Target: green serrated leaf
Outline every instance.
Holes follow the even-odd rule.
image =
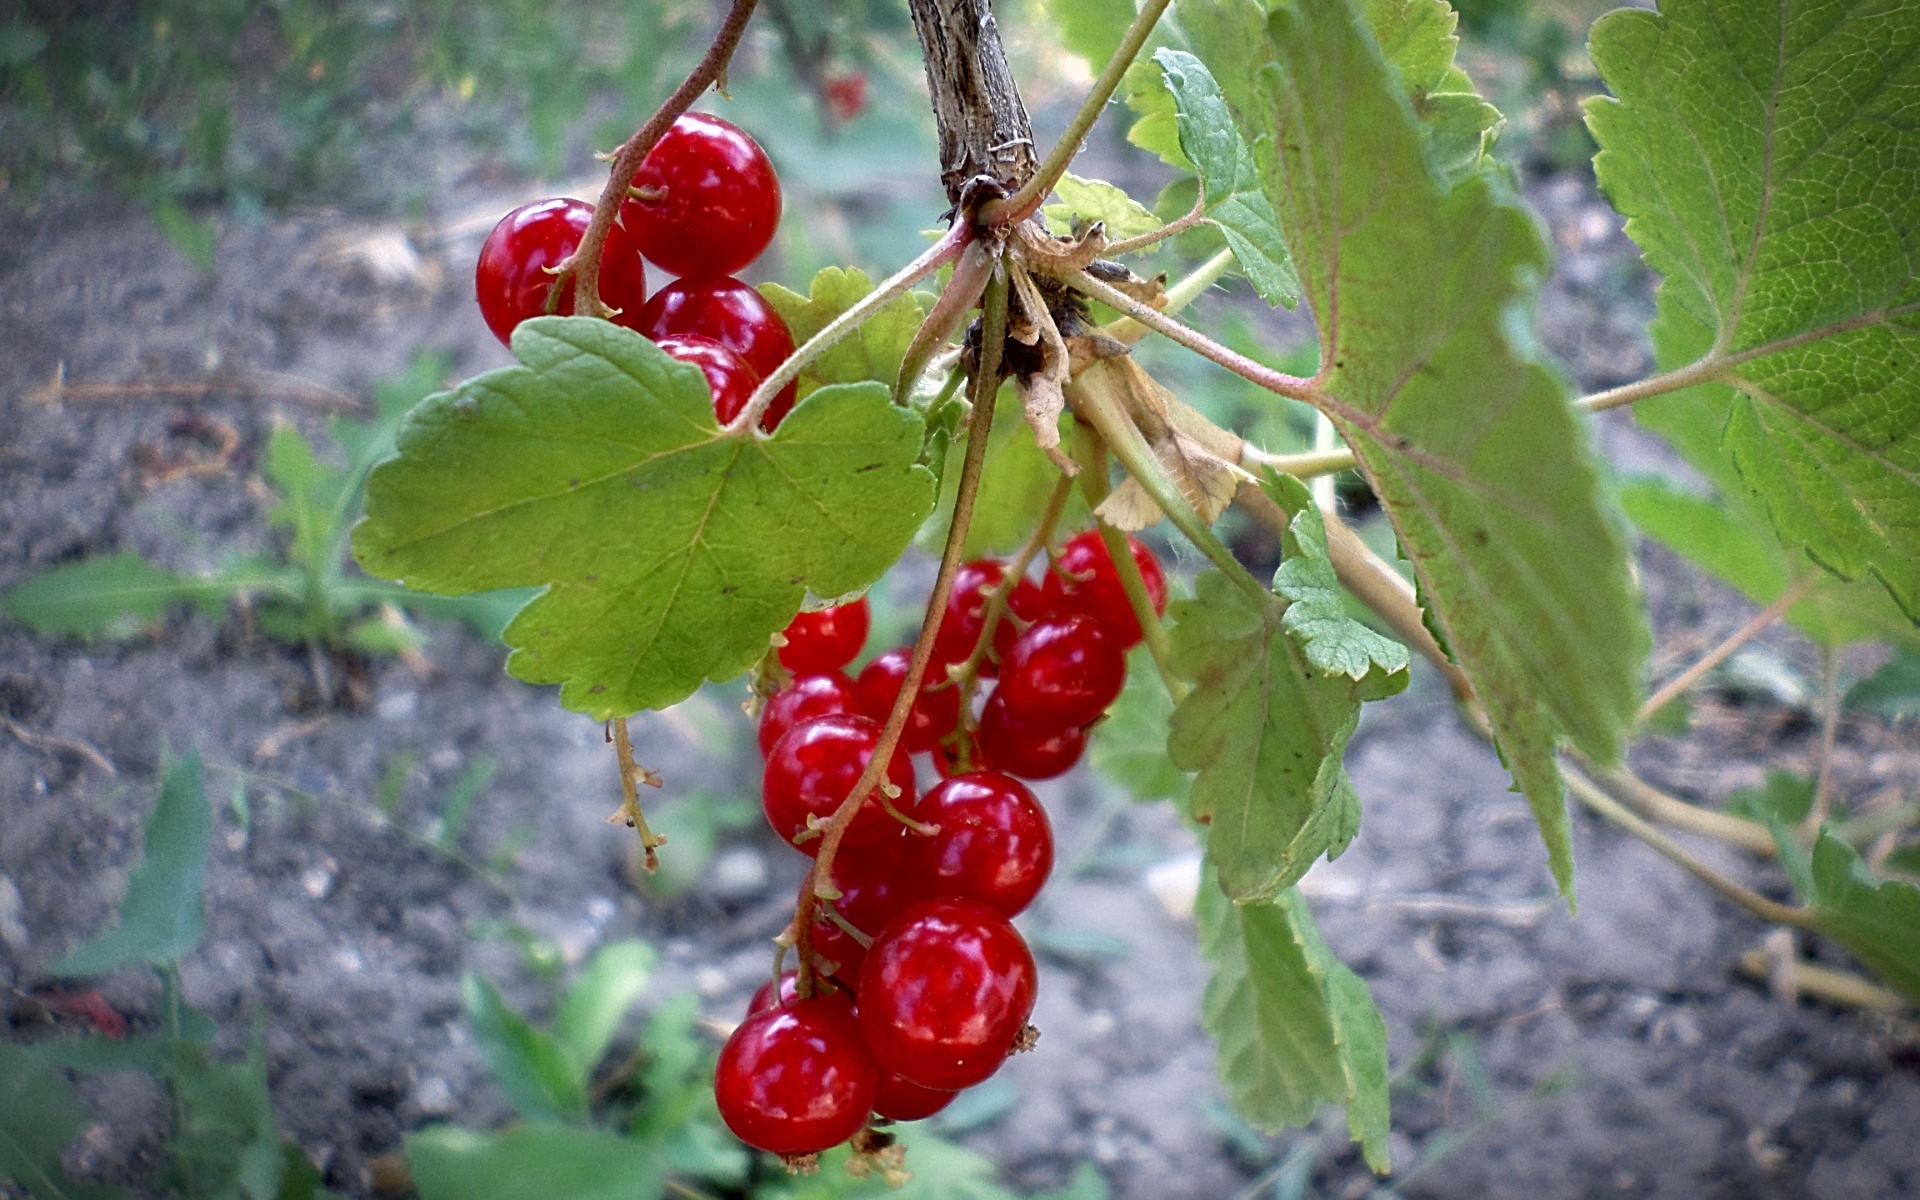
[[[509,1007],[494,984],[470,973],[462,978],[463,997],[476,1044],[502,1091],[520,1115],[530,1121],[552,1124],[581,1123],[587,1116],[586,1084],[592,1065],[581,1068],[557,1039],[535,1027]]]
[[[447,1126],[434,1126],[407,1137],[405,1151],[413,1180],[422,1200],[628,1200],[661,1195],[665,1180],[664,1164],[643,1147],[617,1135],[599,1130],[527,1125],[494,1135]]]
[[[1903,648],[1873,673],[1850,688],[1845,697],[1845,705],[1850,709],[1872,712],[1891,718],[1920,715],[1920,651]]]
[[[1320,644],[1318,664],[1303,634],[1288,629],[1288,618],[1299,606],[1277,595],[1258,602],[1217,571],[1198,578],[1195,598],[1171,604],[1170,658],[1175,670],[1195,685],[1168,723],[1167,753],[1175,767],[1199,772],[1191,785],[1190,816],[1209,824],[1211,852],[1227,895],[1240,902],[1266,900],[1298,880],[1321,854],[1337,857],[1358,830],[1359,803],[1340,759],[1358,721],[1361,701],[1398,692],[1407,682],[1407,652],[1342,616],[1327,618],[1317,588],[1299,583],[1316,577],[1315,567],[1295,572],[1294,585],[1310,598],[1307,626]],[[1291,559],[1324,554],[1317,511],[1308,502],[1282,550]],[[1357,679],[1346,672],[1357,649],[1362,658],[1377,650],[1381,661],[1367,659]]]
[[[803,397],[821,386],[872,381],[893,387],[908,346],[925,318],[927,307],[920,294],[909,291],[892,300],[849,335],[808,364],[799,377],[798,394]],[[762,284],[758,290],[787,323],[797,344],[805,342],[873,291],[871,279],[858,268],[827,267],[814,276],[807,298],[776,283]]]
[[[1365,0],[1364,14],[1388,62],[1394,66],[1424,132],[1428,164],[1448,184],[1485,168],[1504,121],[1497,109],[1479,95],[1467,73],[1455,64],[1457,15],[1444,0]]]
[[[534,683],[560,683],[562,704],[600,719],[677,703],[705,681],[734,678],[764,654],[770,636],[789,622],[809,588],[825,598],[850,594],[872,583],[897,557],[933,504],[933,475],[917,463],[924,426],[876,383],[823,387],[798,405],[773,436],[727,436],[716,426],[704,377],[629,330],[586,318],[535,318],[517,328],[512,345],[526,366],[488,373],[419,406],[401,431],[399,456],[376,469],[368,487],[368,516],[354,531],[354,551],[370,573],[450,595],[503,587],[548,586],[507,627],[510,674]]]
[[[1860,962],[1910,999],[1920,1003],[1920,887],[1900,881],[1876,880],[1854,849],[1829,829],[1823,829],[1812,851],[1810,863],[1791,873],[1820,930],[1845,946]],[[1789,844],[1799,847],[1783,826],[1774,826],[1785,862]]]
[[[1909,615],[1920,621],[1920,185],[1920,9],[1905,0],[1856,0],[1755,11],[1738,0],[1667,0],[1659,13],[1618,11],[1595,24],[1589,50],[1614,96],[1588,102],[1587,120],[1600,146],[1595,173],[1651,265],[1663,275],[1652,333],[1658,365],[1667,370],[1707,359],[1713,381],[1700,387],[1726,416],[1719,432],[1781,538],[1844,578],[1878,575]]]
[[[39,1061],[26,1048],[0,1042],[0,1180],[17,1183],[38,1200],[113,1200],[124,1195],[120,1188],[81,1184],[70,1179],[61,1163],[61,1152],[90,1120],[71,1083],[55,1069]]]
[[[1526,315],[1548,258],[1536,224],[1494,171],[1473,171],[1450,185],[1435,173],[1422,123],[1354,3],[1281,4],[1269,16],[1254,0],[1180,0],[1181,21],[1222,87],[1236,123],[1252,148],[1327,351],[1327,410],[1358,458],[1417,574],[1428,617],[1486,705],[1497,746],[1540,824],[1556,881],[1571,897],[1572,849],[1554,746],[1562,733],[1594,759],[1616,759],[1637,703],[1642,659],[1649,640],[1627,570],[1627,545],[1617,519],[1605,509],[1585,430],[1528,332]]]
[[[1105,222],[1107,236],[1114,241],[1144,235],[1161,227],[1161,221],[1120,188],[1105,181],[1082,178],[1066,172],[1055,185],[1054,194],[1059,203],[1044,206],[1043,213],[1050,232],[1063,237],[1071,234],[1075,217],[1086,223]]]
[[[1121,89],[1125,102],[1136,118],[1127,135],[1129,142],[1158,157],[1168,165],[1185,172],[1194,172],[1194,165],[1181,148],[1175,100],[1160,68],[1143,57],[1132,64],[1123,80]]]
[[[204,933],[202,889],[212,830],[212,814],[206,798],[202,762],[195,750],[166,766],[158,802],[145,827],[143,860],[132,870],[120,909],[120,925],[83,942],[47,969],[61,976],[98,975],[136,962],[159,966],[177,962],[197,945]]]
[[[647,989],[657,956],[649,945],[633,940],[611,942],[598,951],[579,979],[568,989],[555,1016],[553,1037],[578,1079],[588,1079],[614,1037],[626,1013]]]
[[[1308,1123],[1324,1103],[1346,1104],[1351,1135],[1362,1144],[1368,1164],[1380,1172],[1389,1169],[1387,1140],[1389,1103],[1384,1025],[1363,982],[1330,956],[1297,889],[1287,889],[1274,904],[1237,905],[1228,902],[1214,881],[1210,864],[1199,890],[1196,913],[1201,951],[1215,969],[1202,996],[1202,1021],[1216,1042],[1219,1073],[1235,1111],[1253,1126],[1268,1132]]]
[[[1137,647],[1129,656],[1127,682],[1118,700],[1109,708],[1107,717],[1092,729],[1088,754],[1096,769],[1125,790],[1135,802],[1171,800],[1184,809],[1191,785],[1188,775],[1173,764],[1167,752],[1165,734],[1175,707],[1146,649]]]
[[[1183,51],[1163,48],[1155,57],[1176,105],[1178,142],[1199,177],[1208,217],[1216,224],[1256,292],[1270,304],[1293,308],[1300,300],[1300,287],[1271,203],[1265,195],[1252,153],[1235,127],[1218,85],[1199,58]]]
[[[1320,672],[1371,684],[1361,692],[1361,699],[1381,699],[1406,687],[1409,656],[1407,648],[1365,626],[1349,615],[1347,602],[1328,554],[1324,521],[1305,482],[1292,476],[1268,471],[1259,485],[1291,518],[1287,533],[1282,539],[1283,560],[1274,578],[1274,591],[1289,602],[1281,625],[1303,647],[1308,664]]]
[[[28,579],[0,595],[0,611],[38,633],[82,637],[131,637],[161,617],[170,606],[203,597],[207,588],[201,580],[150,565],[135,552],[125,552],[66,564]]]

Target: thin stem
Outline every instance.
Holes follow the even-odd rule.
[[[1166,316],[1183,309],[1219,281],[1236,262],[1231,249],[1223,249],[1198,267],[1191,273],[1170,286],[1165,293],[1165,304],[1159,311]],[[1102,327],[1100,332],[1130,346],[1136,344],[1150,332],[1147,326],[1130,317],[1122,316]]]
[[[996,227],[1010,225],[1031,216],[1064,173],[1171,0],[1148,0],[1128,29],[1072,121],[1035,172],[1012,196],[984,204],[979,213],[983,223]]]
[[[1146,250],[1205,221],[1205,203],[1203,199],[1197,201],[1192,209],[1182,216],[1151,231],[1129,238],[1107,244],[1102,252],[1103,256],[1116,256]]]
[[[623,797],[622,804],[613,819],[623,821],[638,832],[644,857],[644,867],[650,874],[658,868],[657,848],[667,843],[666,838],[651,831],[646,822],[639,803],[637,783],[643,781],[654,787],[661,786],[658,775],[635,762],[627,718],[619,717],[612,720],[612,734],[617,758]]]
[[[1642,779],[1625,765],[1599,770],[1583,756],[1570,752],[1572,757],[1610,792],[1650,819],[1722,841],[1761,856],[1775,855],[1778,848],[1770,831],[1759,822],[1692,804],[1668,794]]]
[[[1138,564],[1133,557],[1127,535],[1101,520],[1096,526],[1114,564],[1119,581],[1141,629],[1144,643],[1173,701],[1177,704],[1189,691],[1187,684],[1173,669],[1167,631],[1148,593]]]
[[[1074,480],[1062,474],[1052,490],[1038,525],[1011,563],[991,595],[983,612],[981,632],[961,669],[952,679],[959,692],[961,725],[970,731],[974,718],[969,700],[978,678],[979,667],[993,647],[996,632],[1007,611],[1012,591],[1024,577],[1033,559],[1048,545],[1069,498]]]
[[[1831,812],[1832,768],[1841,708],[1838,686],[1839,665],[1838,656],[1831,647],[1822,645],[1821,650],[1821,723],[1813,801],[1800,830],[1803,839],[1812,842]]]
[[[1343,448],[1298,454],[1272,454],[1249,443],[1244,443],[1241,452],[1242,465],[1268,467],[1303,480],[1310,480],[1352,469],[1356,466],[1352,450]]]
[[[1569,790],[1585,805],[1630,833],[1725,897],[1765,921],[1810,930],[1817,929],[1812,916],[1805,910],[1779,904],[1728,878],[1692,855],[1595,784],[1570,762],[1562,760],[1561,769]]]
[[[1787,962],[1788,983],[1793,990],[1825,1001],[1881,1013],[1896,1014],[1906,1012],[1912,1006],[1904,996],[1855,974],[1817,966],[1796,957]],[[1744,951],[1738,960],[1741,972],[1760,982],[1771,982],[1776,964],[1765,950]]]
[[[1226,347],[1144,303],[1082,271],[1068,271],[1061,276],[1077,289],[1117,309],[1152,329],[1251,382],[1285,397],[1317,405],[1323,398],[1312,381],[1274,370]]]
[[[973,408],[966,451],[943,555],[927,605],[928,619],[924,621],[898,695],[865,769],[823,828],[821,841],[806,887],[802,889],[794,920],[795,941],[799,956],[798,993],[805,998],[814,995],[812,960],[812,925],[820,887],[831,887],[833,860],[847,830],[870,791],[879,783],[898,745],[932,657],[936,635],[964,549],[983,468],[1000,377],[1001,350],[1006,336],[1008,283],[1004,273],[996,272],[985,291],[982,317],[983,337],[979,361],[972,383]]]
[[[1636,713],[1635,724],[1641,724],[1685,692],[1695,683],[1742,646],[1769,627],[1810,592],[1820,578],[1817,574],[1810,574],[1795,584],[1753,618],[1650,696]]]
[[[733,0],[706,54],[647,122],[618,150],[589,224],[571,258],[561,267],[574,273],[574,313],[585,316],[606,316],[608,311],[598,295],[599,268],[604,244],[634,177],[648,152],[706,88],[722,77],[756,7],[758,0]]]
[[[956,223],[938,242],[837,317],[799,347],[757,386],[743,410],[726,426],[730,432],[755,428],[780,391],[797,378],[803,368],[904,292],[958,256],[973,235],[965,223]]]

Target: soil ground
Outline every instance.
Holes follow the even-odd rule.
[[[1041,1046],[1003,1072],[1005,1108],[961,1134],[1023,1188],[1056,1186],[1090,1160],[1123,1199],[1273,1195],[1276,1165],[1307,1166],[1315,1197],[1794,1197],[1884,1200],[1920,1195],[1920,1062],[1898,1027],[1856,1013],[1778,1002],[1731,967],[1766,931],[1632,840],[1578,813],[1579,915],[1554,900],[1536,831],[1492,753],[1457,724],[1436,678],[1420,673],[1410,694],[1372,709],[1349,753],[1366,820],[1354,848],[1306,882],[1329,941],[1368,981],[1386,1017],[1395,1072],[1394,1179],[1367,1176],[1334,1113],[1316,1129],[1259,1139],[1225,1121],[1197,1011],[1205,972],[1177,903],[1188,838],[1165,808],[1133,808],[1087,770],[1045,788],[1067,864],[1024,925],[1042,947]],[[628,834],[603,822],[618,794],[600,729],[501,673],[501,654],[454,627],[435,628],[426,674],[393,659],[369,664],[356,705],[322,704],[308,659],[227,622],[180,612],[134,643],[81,645],[0,630],[0,977],[0,1031],[24,1039],[62,1032],[30,995],[51,985],[45,966],[114,917],[164,750],[201,749],[221,815],[207,887],[208,938],[186,967],[185,993],[237,1039],[263,1013],[271,1091],[283,1124],[344,1193],[371,1196],[369,1162],[430,1120],[488,1127],[509,1115],[463,1027],[459,975],[478,970],[525,1003],[540,994],[511,943],[474,936],[489,923],[519,922],[578,960],[607,938],[642,937],[663,951],[659,996],[694,988],[713,1018],[730,1021],[764,973],[803,864],[757,825],[727,836],[698,884],[671,900],[633,886]],[[276,419],[320,431],[325,397],[287,378],[358,398],[425,348],[448,354],[455,376],[507,361],[472,313],[464,275],[481,230],[443,238],[321,214],[224,229],[215,274],[195,272],[136,214],[73,204],[0,227],[0,589],[73,557],[130,549],[184,570],[266,541],[259,490],[248,485]],[[1533,186],[1561,253],[1542,316],[1547,341],[1586,389],[1643,372],[1649,285],[1611,213],[1579,177]],[[1804,711],[1708,696],[1689,739],[1648,743],[1635,760],[1655,780],[1712,801],[1779,764],[1806,770],[1818,733]],[[723,695],[636,720],[641,755],[678,795],[753,796],[756,768],[744,721]],[[73,1168],[97,1179],[151,1186],[165,1106],[143,1077],[110,1075],[84,1086],[99,1121],[71,1149]],[[1751,608],[1656,550],[1641,559],[1667,669],[1751,616]],[[1834,774],[1843,795],[1920,784],[1920,746],[1878,723],[1842,724]],[[225,468],[152,487],[142,465],[181,448],[181,417],[230,422],[240,442]],[[498,764],[451,855],[426,836],[448,788],[481,758]],[[151,392],[49,403],[45,388],[61,369],[70,385],[212,381],[198,397]],[[1662,462],[1657,444],[1611,415],[1598,436],[1615,461],[1639,470]],[[153,1022],[154,983],[131,970],[99,984],[136,1026]],[[1779,873],[1712,845],[1700,852],[1773,895],[1786,893]],[[1762,642],[1788,670],[1808,671],[1808,649],[1783,633]],[[395,815],[374,803],[386,771],[412,755]],[[252,807],[243,826],[226,801],[243,781]]]

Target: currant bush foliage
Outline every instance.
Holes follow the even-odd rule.
[[[1617,99],[1592,101],[1587,117],[1601,148],[1597,175],[1651,265],[1663,275],[1653,336],[1659,366],[1669,370],[1701,361],[1712,369],[1698,402],[1711,405],[1745,487],[1757,497],[1781,539],[1845,579],[1877,574],[1911,617],[1920,620],[1920,441],[1914,418],[1920,399],[1920,25],[1914,6],[1897,0],[1833,0],[1756,10],[1735,0],[1669,0],[1658,13],[1620,11],[1596,24],[1592,56]]]
[[[546,587],[506,628],[510,673],[529,682],[562,684],[561,703],[600,719],[677,703],[705,681],[735,678],[764,655],[770,636],[790,622],[808,590],[828,598],[865,588],[896,560],[933,502],[933,476],[919,464],[923,424],[877,384],[823,386],[795,409],[771,437],[720,430],[703,376],[628,330],[588,318],[537,318],[516,329],[512,347],[524,365],[483,375],[422,404],[399,434],[399,456],[380,467],[369,482],[368,519],[355,530],[355,551],[368,570],[425,589],[456,594],[508,585]]]
[[[1538,818],[1559,886],[1571,897],[1572,855],[1555,753],[1559,734],[1600,760],[1617,756],[1637,698],[1647,635],[1628,577],[1624,536],[1603,502],[1584,433],[1561,381],[1542,362],[1511,312],[1531,303],[1533,283],[1548,267],[1546,246],[1500,172],[1487,160],[1449,186],[1434,165],[1453,162],[1448,122],[1424,122],[1353,5],[1280,6],[1270,15],[1251,0],[1182,0],[1180,17],[1217,79],[1228,80],[1227,100],[1256,157],[1320,332],[1334,422],[1354,450],[1417,572],[1431,623],[1483,697],[1498,747]],[[1436,53],[1415,35],[1404,40],[1403,55]]]

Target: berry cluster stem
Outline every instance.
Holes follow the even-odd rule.
[[[722,79],[759,0],[733,0],[706,54],[646,123],[615,154],[608,178],[587,228],[574,252],[562,269],[573,273],[575,314],[603,317],[608,313],[599,296],[598,281],[601,256],[607,238],[634,177],[647,154],[673,124],[707,88]]]
[[[666,838],[653,832],[645,821],[638,798],[637,783],[644,782],[656,787],[660,786],[659,775],[636,763],[627,718],[622,717],[612,720],[612,735],[615,746],[623,798],[621,809],[615,813],[615,820],[623,820],[637,831],[642,849],[644,866],[650,874],[658,868],[657,847],[666,844]]]
[[[869,792],[879,783],[901,738],[932,657],[936,635],[963,553],[984,464],[1000,377],[1001,350],[1006,336],[1008,313],[1008,279],[1003,266],[995,270],[983,294],[982,341],[978,365],[971,383],[972,414],[969,420],[968,441],[943,555],[905,678],[867,766],[825,826],[806,888],[802,889],[792,926],[799,957],[798,993],[805,998],[813,996],[812,927],[820,889],[832,887],[832,863],[845,834]]]
[[[1012,591],[1025,575],[1032,561],[1050,542],[1071,493],[1073,478],[1063,475],[1056,481],[1036,529],[1015,557],[991,595],[983,612],[981,633],[953,681],[961,696],[960,725],[962,730],[970,732],[978,724],[968,701],[977,683],[979,668],[992,647],[999,624],[1006,616]]]

